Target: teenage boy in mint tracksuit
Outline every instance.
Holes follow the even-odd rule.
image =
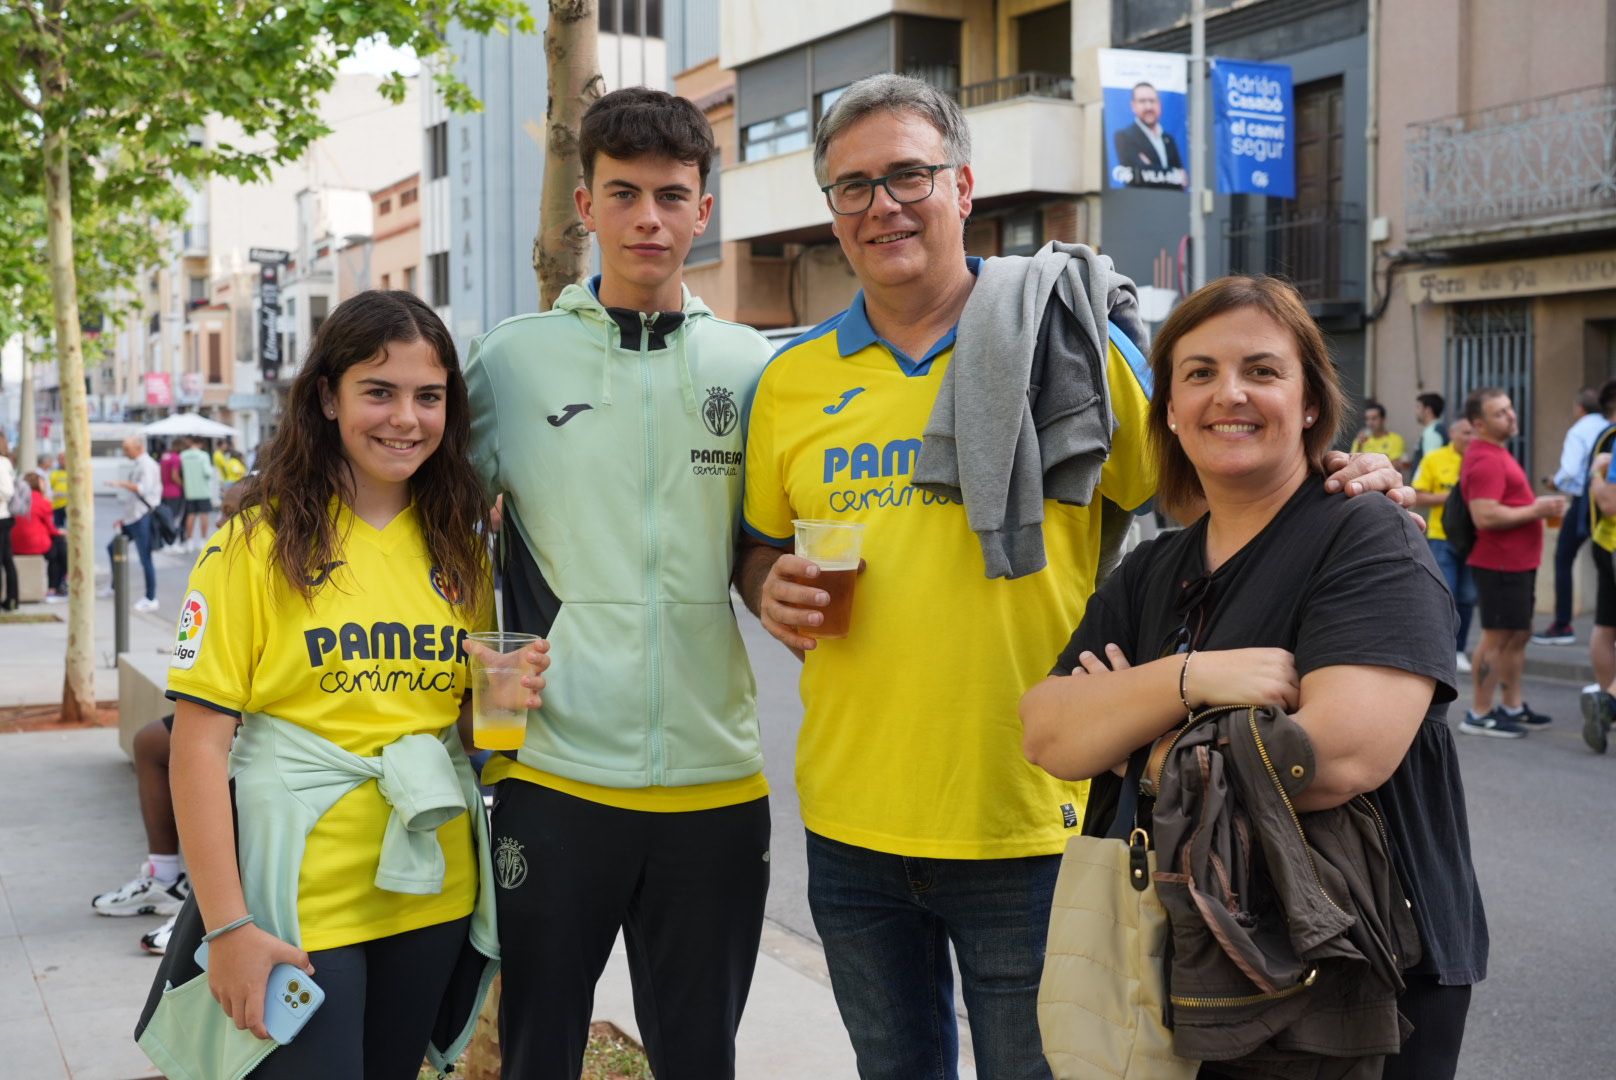
[[[625,935],[639,1029],[658,1080],[734,1077],[734,1038],[754,970],[768,882],[770,823],[751,672],[729,600],[743,487],[744,415],[771,348],[755,330],[718,319],[683,287],[680,266],[709,221],[713,198],[704,187],[715,144],[705,117],[688,101],[645,87],[609,93],[587,111],[579,133],[584,182],[575,195],[583,220],[600,243],[602,274],[567,288],[550,311],[508,319],[474,343],[466,371],[473,409],[472,458],[491,494],[505,496],[502,538],[504,627],[549,638],[552,661],[542,710],[531,713],[524,748],[491,758],[482,779],[497,786],[492,825],[503,974],[501,1040],[505,1078],[575,1080],[580,1071],[595,987],[620,927]]]

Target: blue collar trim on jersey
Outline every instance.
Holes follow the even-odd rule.
[[[889,351],[900,368],[910,377],[927,375],[935,358],[954,345],[958,327],[957,322],[918,360],[913,359],[876,332],[869,320],[865,304],[864,292],[860,290],[845,313],[837,329],[837,347],[841,356],[847,357],[878,342]],[[974,276],[979,272],[983,259],[979,257],[966,257],[966,266]]]

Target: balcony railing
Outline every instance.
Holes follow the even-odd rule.
[[[1074,82],[1070,76],[1040,72],[1024,72],[1001,78],[955,88],[949,91],[965,109],[1006,101],[1030,97],[1071,100]]]
[[[1288,278],[1311,305],[1361,304],[1364,290],[1357,272],[1361,266],[1364,243],[1362,207],[1354,204],[1338,204],[1322,208],[1288,209],[1229,218],[1225,224],[1225,247],[1229,273],[1268,274]]]
[[[1540,225],[1548,221],[1616,213],[1616,86],[1599,86],[1506,105],[1476,113],[1413,124],[1408,127],[1405,182],[1406,224],[1412,239]]]

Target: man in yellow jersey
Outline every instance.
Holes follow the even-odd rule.
[[[1056,780],[1024,760],[1017,706],[1020,694],[1050,671],[1094,587],[1101,549],[1101,498],[1129,511],[1149,498],[1156,480],[1144,452],[1148,369],[1128,336],[1099,325],[1092,370],[1108,384],[1109,445],[1088,506],[1043,499],[1040,570],[1020,563],[1022,532],[1008,545],[1012,572],[990,578],[989,533],[973,529],[966,505],[914,480],[922,439],[969,321],[961,320],[983,267],[962,255],[974,184],[968,126],[955,100],[914,78],[877,74],[847,89],[817,128],[814,163],[835,233],[863,289],[850,307],[781,349],[759,380],[749,423],[740,593],[771,634],[803,656],[804,719],[795,772],[807,837],[810,906],[863,1080],[956,1077],[959,1049],[949,947],[960,969],[978,1073],[1000,1080],[1047,1078],[1035,1013],[1058,854],[1082,821],[1085,787]],[[829,596],[811,584],[814,565],[790,552],[794,517],[863,523],[865,571],[858,577],[847,638],[815,640]],[[1398,481],[1380,458],[1354,465],[1364,484],[1385,490]],[[953,388],[962,480],[972,406]]]
[[[1388,429],[1385,408],[1379,401],[1369,400],[1364,405],[1364,428],[1355,439],[1352,445],[1352,453],[1375,453],[1384,454],[1400,469],[1407,469],[1406,445],[1401,435]]]
[[[581,123],[579,210],[600,245],[602,274],[566,288],[550,311],[508,319],[476,342],[466,373],[473,410],[472,458],[491,495],[501,495],[505,627],[546,636],[554,659],[541,713],[532,714],[523,748],[491,760],[482,778],[498,785],[492,820],[503,971],[501,1042],[504,1076],[513,1080],[577,1080],[596,986],[620,928],[625,936],[640,1033],[657,1080],[724,1080],[734,1076],[734,1039],[754,970],[769,875],[770,818],[751,672],[729,600],[742,488],[743,416],[771,347],[755,330],[721,320],[682,286],[681,265],[709,218],[713,197],[704,187],[715,143],[704,115],[686,99],[642,87],[613,91],[591,106]]]
[[[1467,420],[1459,418],[1450,426],[1448,443],[1424,455],[1412,484],[1416,492],[1416,506],[1429,508],[1430,514],[1427,530],[1427,539],[1435,560],[1444,573],[1459,615],[1456,647],[1458,670],[1467,673],[1472,669],[1466,653],[1466,641],[1476,599],[1475,585],[1466,562],[1451,548],[1442,522],[1443,506],[1452,487],[1458,483],[1464,453],[1473,438],[1473,430]]]

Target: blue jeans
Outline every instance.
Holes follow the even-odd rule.
[[[1441,570],[1452,594],[1458,614],[1458,623],[1456,651],[1465,653],[1468,632],[1476,600],[1476,588],[1469,568],[1446,540],[1433,539],[1428,541],[1434,559]]]
[[[141,564],[145,585],[145,599],[150,600],[155,599],[155,570],[152,558],[152,537],[153,521],[152,514],[148,512],[133,523],[124,523],[121,529],[122,534],[128,537],[136,550]],[[110,542],[108,550],[110,560],[113,548]]]
[[[1051,1074],[1042,1054],[1036,1007],[1052,897],[1059,868],[1059,855],[983,860],[929,859],[889,855],[807,833],[810,910],[823,944],[838,1008],[854,1048],[861,1080],[956,1080],[959,1046],[949,945],[958,961],[980,1080],[1049,1080]]]

